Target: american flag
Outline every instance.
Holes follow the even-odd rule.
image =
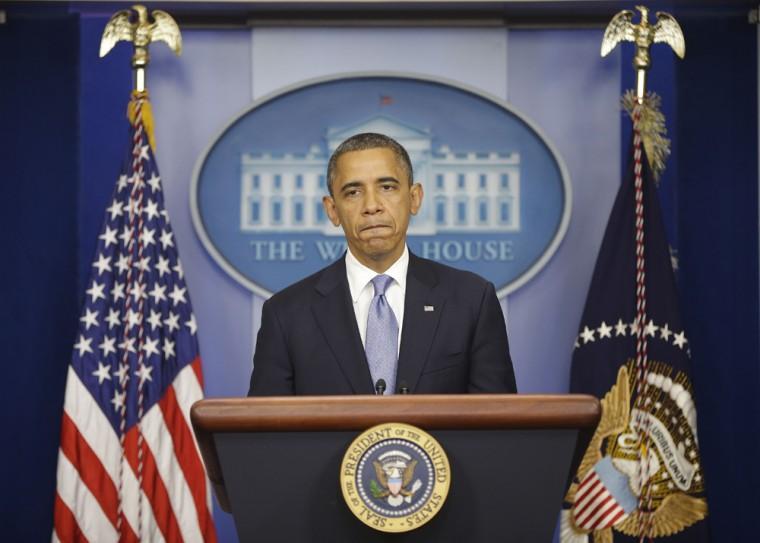
[[[172,231],[164,205],[160,177],[142,119],[148,103],[146,95],[134,95],[132,104],[135,113],[131,128],[131,151],[120,176],[100,235],[67,377],[57,473],[53,541],[216,541],[216,535],[211,512],[210,492],[201,458],[191,427],[188,409],[203,396],[203,381],[196,333],[197,327]]]

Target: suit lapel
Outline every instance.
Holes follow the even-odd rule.
[[[445,298],[439,293],[434,288],[438,281],[436,271],[424,261],[410,253],[410,258],[405,298],[403,326],[397,374],[397,386],[406,385],[412,393],[414,392],[422,370],[426,362],[442,311],[444,310]]]
[[[374,392],[370,373],[351,301],[345,268],[345,258],[341,258],[334,264],[324,270],[315,287],[320,295],[312,306],[313,315],[335,357],[342,372],[348,381],[355,394],[370,394]]]

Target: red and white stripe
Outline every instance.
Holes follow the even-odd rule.
[[[606,488],[596,472],[592,470],[584,479],[579,486],[576,496],[573,512],[575,523],[578,527],[586,531],[601,530],[612,526],[626,517],[626,513]]]
[[[197,445],[189,423],[189,411],[191,404],[203,397],[200,377],[200,360],[196,359],[179,373],[161,400],[145,413],[142,423],[144,445],[141,490],[138,484],[138,429],[135,425],[126,433],[123,457],[119,437],[93,397],[73,369],[69,367],[59,453],[53,541],[67,542],[85,542],[138,541],[138,533],[144,541],[215,542],[216,538],[211,512],[210,491]],[[122,500],[120,509],[118,486],[120,467],[122,471]],[[119,510],[121,510],[121,539],[117,528]]]

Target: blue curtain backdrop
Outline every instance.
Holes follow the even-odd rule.
[[[124,115],[129,85],[128,48],[118,48],[105,60],[97,61],[97,43],[110,9],[80,8],[77,14],[60,7],[22,5],[8,7],[8,21],[0,27],[0,101],[3,215],[2,244],[7,264],[2,267],[0,344],[3,349],[2,423],[5,434],[0,460],[5,485],[0,502],[0,532],[7,541],[48,541],[51,529],[56,460],[65,374],[96,237],[128,135]],[[758,343],[758,194],[757,27],[747,23],[747,4],[734,8],[678,6],[671,10],[681,22],[687,38],[687,59],[676,62],[657,52],[653,84],[665,100],[670,132],[676,147],[661,191],[670,238],[680,257],[679,277],[684,315],[692,345],[701,445],[711,511],[710,524],[714,542],[750,541],[758,538],[752,519],[760,506],[760,474],[755,462],[760,454],[760,379]]]
[[[70,356],[78,315],[77,287],[79,254],[76,231],[80,223],[78,135],[79,93],[79,18],[62,10],[48,10],[17,18],[11,12],[8,22],[0,27],[0,123],[0,156],[2,160],[0,199],[4,205],[0,241],[6,263],[0,268],[0,344],[2,348],[2,390],[0,394],[1,453],[0,532],[6,541],[42,541],[50,539],[57,453],[67,360]]]
[[[758,320],[758,146],[757,25],[747,25],[745,11],[710,17],[688,12],[681,20],[689,40],[686,47],[692,61],[676,64],[678,122],[673,137],[679,144],[678,213],[677,220],[683,314],[692,344],[695,390],[698,403],[700,440],[714,541],[743,541],[758,540],[758,529],[753,523],[740,520],[754,518],[760,504],[760,470],[756,461],[760,450],[760,378],[758,347],[760,324]]]

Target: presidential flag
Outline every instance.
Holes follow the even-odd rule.
[[[197,329],[172,229],[165,209],[160,177],[145,127],[150,108],[146,93],[134,94],[131,105],[131,145],[100,234],[67,377],[57,473],[53,541],[69,542],[150,541],[216,541],[211,509],[210,490],[189,417],[190,405],[203,397],[201,362],[198,349]]]
[[[689,375],[690,345],[679,314],[675,280],[656,190],[643,148],[640,126],[641,108],[634,110],[634,136],[631,148],[631,163],[618,194],[603,239],[573,353],[571,376],[571,392],[596,394],[602,401],[602,418],[567,493],[562,513],[561,537],[562,543],[637,541],[705,541],[707,536],[704,479],[699,452],[696,405]]]

